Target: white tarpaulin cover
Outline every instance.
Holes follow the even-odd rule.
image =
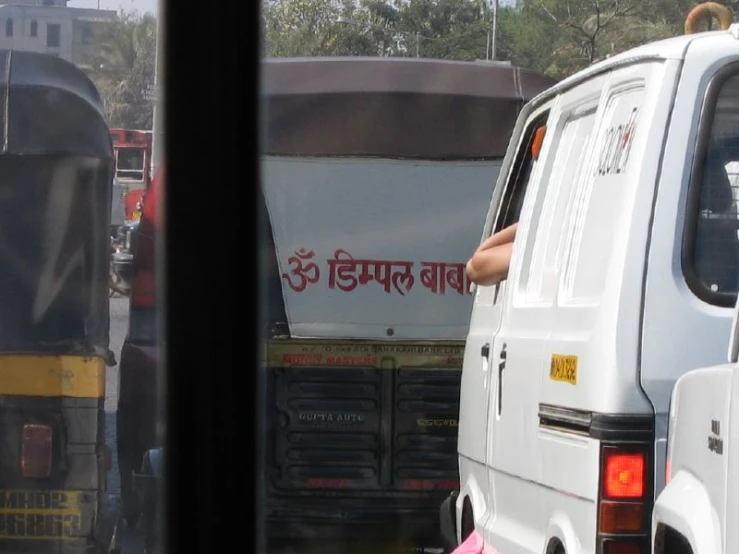
[[[500,161],[435,161],[329,158],[301,158],[264,156],[263,161],[263,189],[272,227],[288,322],[291,336],[378,339],[463,339],[467,333],[472,302],[464,266],[479,242],[491,195],[500,167]]]

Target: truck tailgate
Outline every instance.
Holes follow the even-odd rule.
[[[424,344],[336,341],[276,340],[269,345],[268,388],[268,467],[270,471],[269,488],[276,492],[289,493],[331,491],[365,491],[372,496],[411,491],[450,490],[458,487],[456,446],[463,343]]]

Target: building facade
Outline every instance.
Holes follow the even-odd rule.
[[[0,49],[12,49],[44,53],[60,57],[79,65],[83,63],[94,42],[94,30],[96,25],[114,20],[117,16],[116,11],[66,7],[67,0],[0,0]]]

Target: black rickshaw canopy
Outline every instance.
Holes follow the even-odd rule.
[[[36,53],[0,50],[0,307],[0,354],[8,352],[65,353],[91,354],[108,352],[109,310],[108,287],[110,209],[113,174],[113,149],[100,97],[94,85],[81,69],[60,58]]]
[[[88,77],[76,66],[62,59],[39,53],[0,50],[0,154],[80,155],[105,158],[114,155],[99,93]]]

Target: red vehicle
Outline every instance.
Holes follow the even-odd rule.
[[[115,128],[110,130],[110,134],[114,147],[116,163],[116,176],[125,189],[124,197],[125,217],[126,221],[136,220],[140,218],[140,204],[142,197],[148,189],[151,183],[152,135],[152,131],[135,130]]]
[[[161,405],[158,394],[159,343],[157,329],[158,305],[156,295],[156,242],[162,226],[158,216],[157,203],[162,201],[164,181],[163,168],[159,168],[145,200],[137,233],[130,298],[130,312],[128,332],[122,348],[119,369],[120,380],[117,413],[117,448],[121,487],[121,497],[125,518],[130,526],[136,521],[140,508],[134,487],[133,473],[141,469],[142,460],[146,451],[160,445],[156,429]]]

